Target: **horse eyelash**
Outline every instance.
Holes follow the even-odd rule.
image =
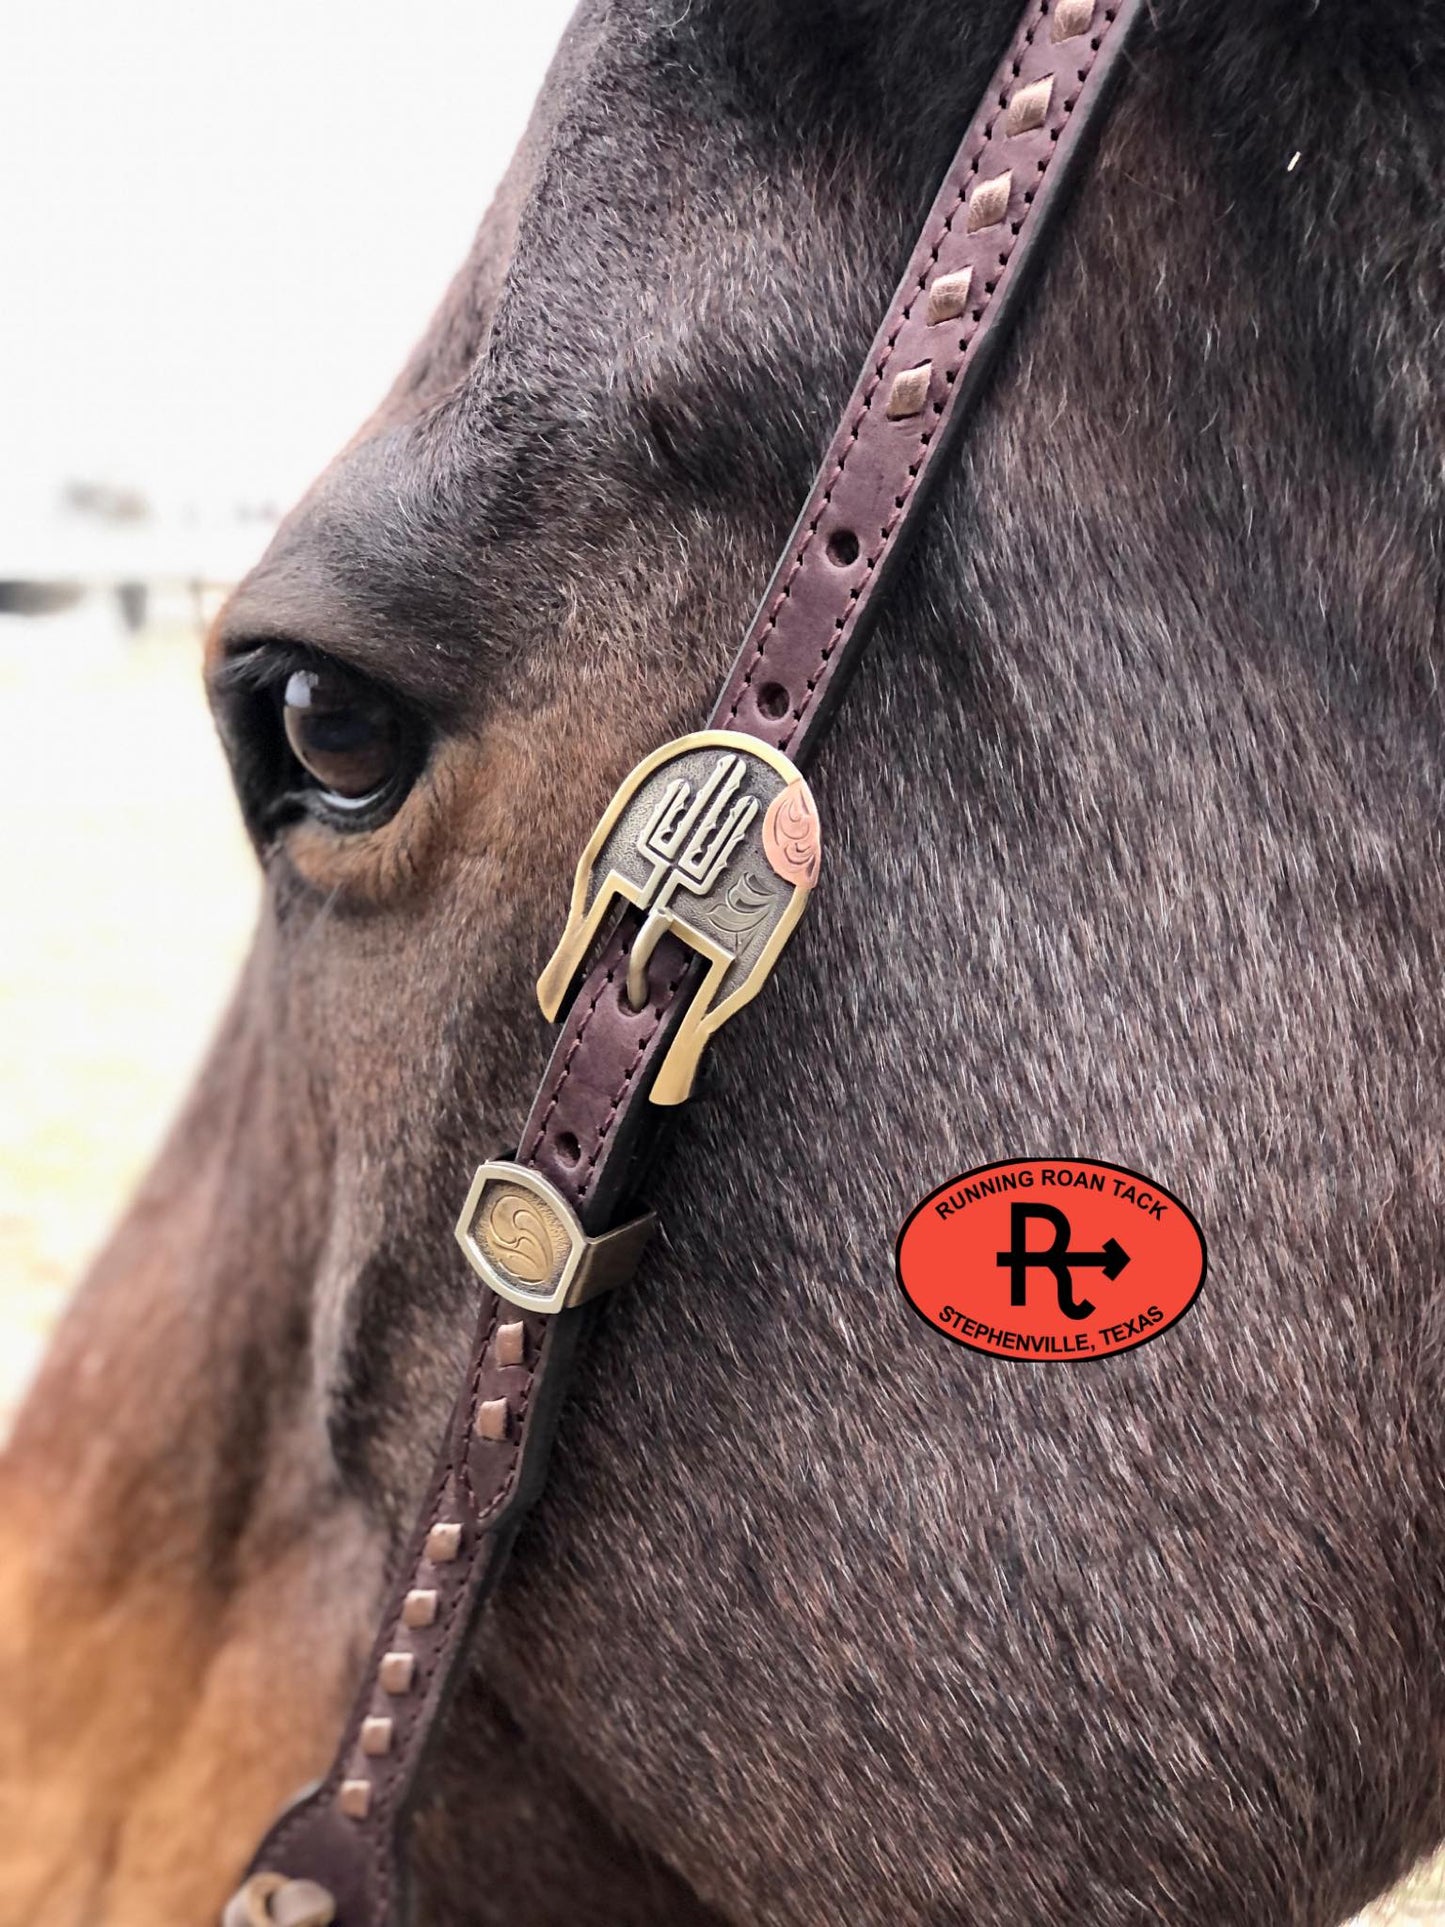
[[[406,702],[403,696],[324,653],[286,639],[263,639],[247,645],[231,656],[212,674],[212,688],[218,696],[266,692],[281,684],[296,671],[330,671],[376,690],[389,700],[401,705]]]

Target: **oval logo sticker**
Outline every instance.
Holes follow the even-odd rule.
[[[1190,1309],[1204,1282],[1207,1255],[1200,1227],[1180,1200],[1153,1180],[1124,1167],[1088,1159],[1030,1158],[985,1165],[955,1178],[919,1204],[904,1225],[896,1247],[899,1283],[914,1308],[944,1335],[971,1349],[1024,1362],[1085,1362],[1118,1354],[1162,1335]]]

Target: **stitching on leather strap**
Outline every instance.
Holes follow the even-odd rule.
[[[545,1137],[547,1126],[556,1108],[572,1068],[572,1064],[582,1040],[604,994],[614,981],[622,965],[620,961],[611,967],[593,997],[561,1066],[547,1107],[535,1130],[530,1143],[518,1154],[525,1160],[533,1159]]]

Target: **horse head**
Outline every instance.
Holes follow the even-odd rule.
[[[895,592],[813,784],[829,843],[825,880],[766,996],[737,1014],[648,1189],[663,1232],[596,1332],[546,1501],[520,1540],[417,1823],[416,1878],[435,1922],[905,1921],[1334,1924],[1434,1841],[1442,1791],[1440,1165],[1439,261],[1445,31],[1434,0],[1226,0],[1206,10],[1162,0],[1066,230]],[[182,1118],[62,1326],[5,1462],[0,1628],[7,1660],[2,1916],[57,1927],[211,1920],[269,1814],[326,1761],[466,1355],[477,1290],[452,1233],[475,1164],[513,1145],[550,1043],[534,985],[564,926],[575,858],[621,779],[654,746],[697,727],[760,594],[934,185],[1013,25],[1013,0],[875,6],[868,0],[584,0],[469,259],[387,399],[289,517],[210,635],[205,672],[265,884],[250,960]],[[1030,1371],[961,1353],[913,1320],[890,1283],[895,1232],[925,1190],[989,1158],[1060,1146],[1159,1172],[1209,1233],[1211,1286],[1163,1341],[1086,1371]]]

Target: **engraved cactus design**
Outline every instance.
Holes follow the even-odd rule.
[[[760,808],[756,798],[739,792],[748,772],[743,757],[725,753],[695,792],[682,778],[672,779],[637,842],[638,852],[667,878],[653,900],[654,908],[661,908],[679,888],[702,898],[711,892]]]

